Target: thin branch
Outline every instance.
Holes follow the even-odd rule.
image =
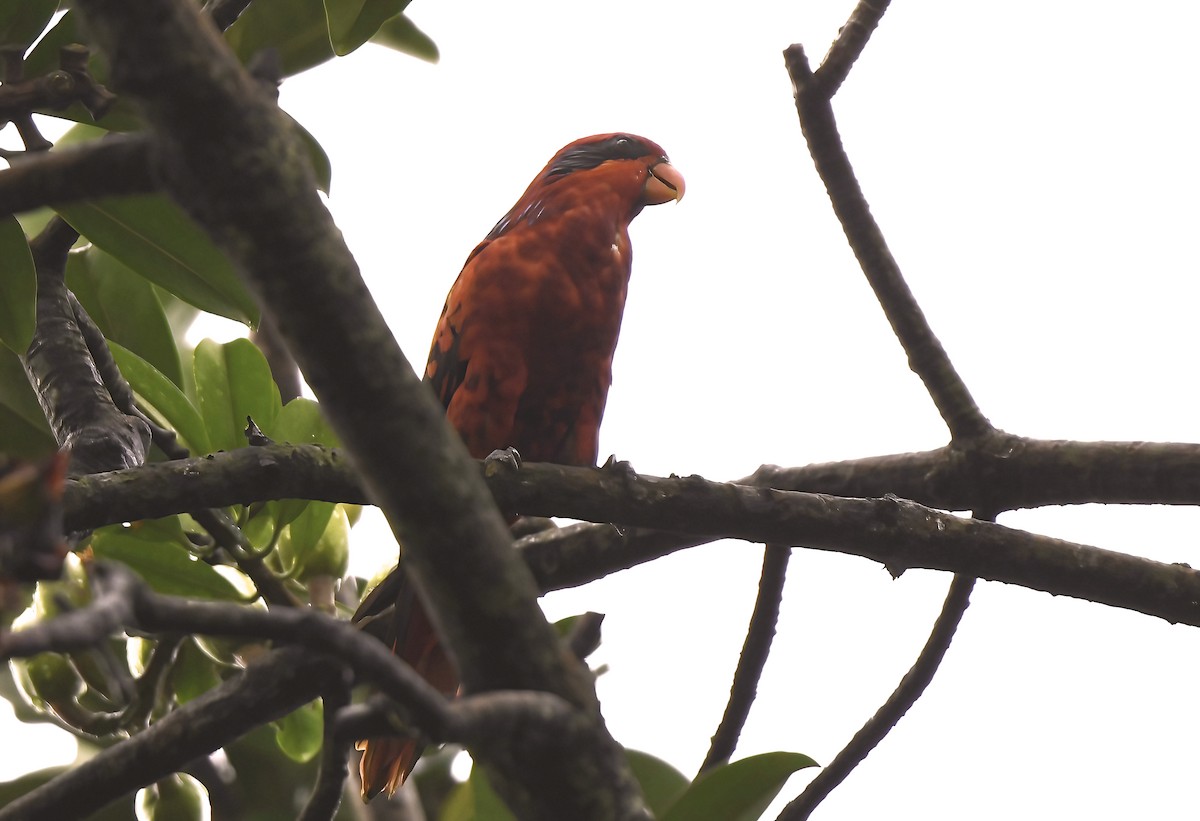
[[[765,547],[763,564],[758,593],[744,644],[735,673],[726,709],[720,724],[711,740],[710,749],[697,775],[728,761],[736,748],[738,739],[748,717],[775,634],[791,548],[770,544]]]
[[[917,660],[888,700],[855,735],[847,746],[817,775],[800,796],[789,804],[778,817],[778,821],[800,821],[807,818],[824,797],[842,782],[882,739],[924,692],[943,659],[969,602],[975,579],[957,574],[952,582],[941,613],[927,642]]]
[[[888,7],[890,0],[860,0],[856,6],[815,74],[816,81],[820,86],[825,97],[832,98],[845,80],[851,68],[861,54]]]
[[[51,818],[61,821],[86,818],[120,797],[187,767],[192,761],[229,744],[256,727],[280,718],[314,698],[341,673],[336,663],[305,648],[287,648],[273,652],[250,666],[242,673],[163,716],[145,730],[79,763],[58,777],[0,807],[0,821],[20,821]]]
[[[323,718],[323,740],[317,778],[312,792],[300,816],[300,821],[328,821],[334,817],[340,804],[348,772],[347,759],[352,741],[337,739],[336,732],[339,712],[349,704],[350,680],[344,680],[324,691],[322,696]]]
[[[45,206],[55,206],[86,199],[153,192],[158,188],[150,157],[150,141],[143,135],[118,135],[32,157],[0,173],[0,216],[19,213]]]
[[[925,318],[903,277],[870,210],[843,146],[827,91],[813,76],[802,46],[793,44],[784,53],[787,69],[792,80],[801,127],[817,170],[825,185],[836,215],[843,227],[850,245],[907,355],[911,369],[920,377],[955,441],[960,443],[989,434],[993,429],[978,407]]]

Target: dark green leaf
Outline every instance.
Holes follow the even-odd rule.
[[[309,160],[317,180],[318,189],[328,195],[330,193],[332,172],[331,162],[325,150],[311,133],[296,121],[292,120],[294,126],[309,155]]]
[[[17,798],[74,769],[79,761],[68,766],[37,770],[10,781],[0,782],[0,808],[5,807]],[[134,821],[133,795],[130,793],[102,808],[96,808],[93,813],[89,808],[88,821]],[[94,748],[88,753],[94,756]]]
[[[328,60],[334,56],[330,41],[323,0],[256,0],[225,33],[226,40],[241,60],[246,62],[265,49],[274,48],[278,52],[285,76],[291,76]]]
[[[188,638],[180,647],[171,672],[171,683],[178,703],[183,704],[201,695],[219,684],[220,680],[213,661],[196,646],[194,639]]]
[[[661,817],[661,821],[709,821],[720,818],[724,821],[757,821],[793,773],[801,769],[819,765],[806,755],[784,752],[773,752],[754,756],[716,768],[697,779],[677,801]]]
[[[35,327],[37,286],[34,265],[24,231],[14,216],[0,217],[0,342],[17,354],[24,354],[32,340]]]
[[[42,409],[32,388],[19,357],[7,349],[0,348],[0,405],[8,408],[32,426],[45,428],[49,432]]]
[[[182,385],[182,367],[174,336],[155,288],[146,280],[95,245],[70,253],[66,269],[67,284],[105,336],[137,354],[178,385]]]
[[[225,255],[214,246],[205,233],[176,206],[160,194],[102,199],[69,204],[57,208],[58,213],[90,241],[139,274],[202,310],[251,324],[257,323],[258,309]]]
[[[209,565],[196,559],[188,550],[178,543],[161,539],[155,534],[145,537],[138,535],[136,524],[131,527],[111,526],[97,531],[91,542],[93,553],[99,558],[122,562],[134,571],[155,591],[167,595],[236,601],[243,600],[242,594],[228,580]]]
[[[283,753],[293,760],[301,763],[309,761],[320,751],[323,737],[323,704],[318,700],[301,707],[276,722],[276,742]]]
[[[385,22],[371,39],[373,42],[432,63],[439,62],[439,53],[436,43],[416,26],[406,15],[400,14]]]
[[[646,753],[629,749],[625,749],[626,758],[641,788],[648,805],[656,817],[660,817],[687,789],[690,783],[688,778],[668,763]]]
[[[57,9],[58,0],[10,0],[0,5],[0,45],[20,45],[26,48],[41,34]]]
[[[325,0],[325,4],[330,40],[335,53],[339,56],[345,56],[358,48],[374,35],[384,22],[401,13],[408,4],[408,0]]]
[[[246,416],[250,416],[260,428],[270,429],[281,409],[280,395],[265,358],[249,340],[237,339],[223,345],[205,339],[197,346],[194,357],[194,373],[201,413],[208,431],[210,446],[215,450],[233,450],[245,445]]]
[[[138,396],[165,425],[176,431],[187,448],[196,456],[212,452],[206,426],[200,414],[177,385],[140,357],[117,344],[110,341],[109,346],[120,371]]]
[[[32,460],[46,457],[55,450],[55,442],[44,424],[40,427],[32,425],[5,405],[0,404],[0,452],[13,457]]]

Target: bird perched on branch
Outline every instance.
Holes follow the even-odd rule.
[[[659,145],[636,135],[618,133],[585,137],[562,148],[532,182],[519,200],[472,252],[448,295],[433,341],[424,378],[446,408],[447,417],[476,459],[498,450],[513,447],[524,459],[582,466],[595,465],[600,424],[611,380],[611,368],[632,268],[628,226],[644,207],[683,198],[684,182]],[[457,671],[443,649],[407,575],[398,567],[365,598],[354,618],[386,642],[433,686],[450,695],[458,689]],[[418,739],[386,737],[359,741],[363,799],[368,799],[386,789],[390,795],[407,778],[422,750]]]

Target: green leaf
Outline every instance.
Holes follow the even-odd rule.
[[[626,749],[625,753],[627,761],[642,790],[647,803],[655,817],[659,817],[688,789],[690,782],[687,777],[669,764],[656,757],[636,750]]]
[[[55,450],[55,442],[43,423],[41,427],[33,425],[4,405],[0,404],[0,453],[19,458],[32,460],[46,457]]]
[[[310,163],[316,176],[318,189],[328,195],[331,188],[332,167],[329,157],[321,145],[309,131],[293,119],[292,123],[305,147],[308,154]]]
[[[495,793],[481,767],[474,765],[467,781],[459,786],[444,805],[438,821],[516,821],[515,817],[507,807]]]
[[[195,643],[194,639],[188,638],[180,647],[171,671],[171,683],[178,703],[183,704],[201,695],[219,684],[221,680],[217,673],[214,663]]]
[[[408,4],[408,0],[324,0],[330,39],[335,55],[345,56],[358,48],[373,36],[384,22],[401,13]]]
[[[282,752],[293,760],[302,763],[311,760],[321,749],[323,737],[323,707],[321,701],[316,700],[290,713],[274,723],[276,730],[276,742]]]
[[[0,44],[22,45],[26,48],[41,34],[57,9],[58,0],[10,0],[0,6]]]
[[[90,241],[142,276],[203,310],[253,325],[258,320],[258,308],[225,255],[214,246],[205,233],[162,194],[100,199],[68,204],[56,208],[57,212]]]
[[[284,407],[272,424],[263,429],[276,442],[296,444],[321,444],[336,447],[340,442],[322,415],[319,404],[312,400],[300,397],[292,400]],[[290,523],[305,513],[310,504],[309,500],[286,499],[269,502],[267,508],[279,528]],[[312,546],[301,541],[305,549]],[[325,513],[324,520],[328,522],[329,514]],[[293,531],[292,539],[298,535]]]
[[[282,558],[288,568],[297,561],[301,560],[313,551],[328,525],[337,503],[318,501],[303,502],[303,510],[289,522],[286,539],[281,539],[280,550]]]
[[[0,348],[0,405],[8,408],[31,425],[38,426],[46,426],[45,417],[19,357],[9,350]]]
[[[272,48],[277,49],[285,76],[291,76],[328,60],[334,56],[330,41],[323,0],[255,0],[226,32],[225,38],[243,64],[265,49]]]
[[[719,818],[723,821],[757,821],[793,773],[801,769],[818,765],[808,756],[796,753],[773,752],[759,755],[721,766],[698,778],[687,790],[661,817],[661,821],[708,821]]]
[[[383,24],[371,39],[372,42],[431,63],[437,63],[440,57],[437,45],[429,36],[422,31],[405,14],[399,14]]]
[[[14,216],[0,217],[0,342],[17,354],[24,354],[32,340],[35,328],[37,283],[34,265],[24,231]]]
[[[194,356],[194,371],[201,414],[209,434],[210,446],[216,450],[233,450],[245,445],[246,416],[250,416],[260,428],[270,429],[281,410],[281,399],[267,363],[261,352],[248,339],[237,339],[223,345],[205,339],[197,346]]]
[[[177,385],[183,385],[182,366],[174,335],[154,286],[114,258],[94,245],[69,254],[66,271],[68,286],[106,337],[139,355]]]
[[[264,428],[270,437],[277,442],[296,444],[320,444],[332,447],[340,445],[338,438],[324,417],[317,402],[301,397],[292,400],[283,408],[272,424]]]
[[[130,527],[110,526],[97,531],[91,542],[93,553],[99,558],[122,562],[140,576],[153,589],[160,594],[241,602],[243,596],[234,586],[211,566],[195,558],[188,550],[178,543],[162,539],[156,532],[140,537],[137,524]]]
[[[142,401],[169,427],[174,430],[193,454],[200,455],[212,452],[206,427],[200,414],[177,385],[143,359],[120,345],[110,341],[109,347],[122,374]]]

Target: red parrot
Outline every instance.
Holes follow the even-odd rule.
[[[685,183],[660,146],[636,135],[620,133],[585,137],[562,148],[532,182],[519,200],[470,254],[444,305],[434,336],[424,378],[446,408],[447,417],[476,459],[511,446],[526,460],[584,466],[596,464],[599,428],[611,380],[611,369],[631,271],[630,221],[646,206],[682,199]],[[354,618],[380,637],[432,685],[450,696],[458,690],[457,672],[443,649],[407,575],[397,568],[365,598]],[[386,736],[358,742],[363,800],[386,789],[391,795],[410,773],[421,751],[419,740]]]

